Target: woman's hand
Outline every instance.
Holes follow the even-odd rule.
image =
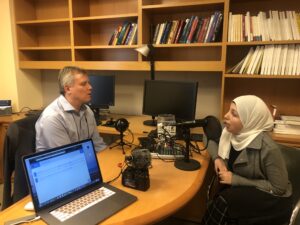
[[[216,158],[214,162],[215,170],[216,174],[217,174],[221,171],[227,171],[227,168],[225,163],[223,159],[221,158],[217,158],[217,160]]]
[[[223,184],[227,184],[231,185],[232,183],[232,172],[230,171],[220,171],[218,174],[220,183]]]

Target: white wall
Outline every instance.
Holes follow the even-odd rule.
[[[156,79],[173,80],[198,81],[199,85],[198,90],[196,116],[196,118],[202,118],[208,115],[220,116],[221,84],[221,74],[215,73],[201,72],[156,72]],[[149,72],[111,72],[93,71],[93,73],[102,74],[116,74],[116,93],[115,106],[110,108],[111,112],[130,115],[142,115],[143,93],[143,88],[144,80],[150,78]],[[58,70],[44,70],[42,74],[43,105],[46,106],[58,96],[58,89],[57,78]]]
[[[12,100],[13,111],[19,111],[24,107],[28,107],[33,109],[38,108],[42,106],[42,100],[41,81],[40,74],[39,70],[19,70],[17,61],[17,51],[14,46],[16,46],[14,21],[12,10],[12,1],[2,0],[0,3],[1,12],[0,15],[1,26],[0,24],[0,35],[1,39],[0,44],[0,56],[1,80],[0,99],[8,99]]]
[[[0,28],[0,35],[1,39],[0,44],[0,54],[1,82],[0,99],[8,99],[12,100],[14,110],[18,104],[17,88],[16,79],[16,75],[14,53],[13,39],[12,32],[12,24],[10,12],[10,8],[9,1],[5,0],[6,1],[0,1],[0,9],[1,7],[0,19],[1,23]]]

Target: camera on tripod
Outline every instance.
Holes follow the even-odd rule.
[[[139,190],[146,191],[150,186],[149,170],[148,169],[151,164],[151,155],[148,149],[134,149],[131,155],[125,157],[126,164],[128,165],[126,169],[123,171],[122,176],[122,184],[125,186]]]

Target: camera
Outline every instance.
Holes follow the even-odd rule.
[[[123,171],[122,176],[122,183],[124,186],[139,190],[146,191],[150,186],[149,170],[148,169],[151,164],[151,155],[148,149],[134,149],[132,152],[131,156],[126,156],[125,159],[127,165],[128,165],[126,169]]]

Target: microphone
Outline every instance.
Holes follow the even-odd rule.
[[[135,149],[131,152],[131,156],[126,156],[125,158],[127,162],[130,162],[131,166],[137,169],[147,169],[151,164],[151,155],[149,150],[147,149]]]
[[[207,124],[207,119],[205,118],[203,119],[198,119],[190,121],[187,121],[179,123],[174,124],[174,126],[179,127],[191,128],[200,127],[205,127]]]

